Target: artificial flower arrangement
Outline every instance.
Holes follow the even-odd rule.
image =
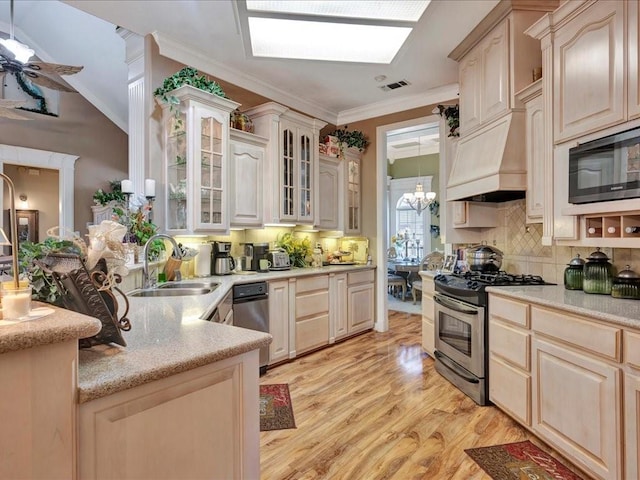
[[[291,233],[285,233],[278,236],[276,242],[276,246],[283,249],[289,256],[291,265],[295,267],[307,267],[309,263],[307,259],[312,255],[311,243],[308,237],[302,238],[297,238]]]

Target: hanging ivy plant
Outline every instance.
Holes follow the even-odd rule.
[[[359,131],[347,131],[348,125],[345,125],[344,129],[337,129],[328,134],[336,137],[340,143],[344,143],[348,147],[353,147],[357,148],[361,153],[365,150],[369,143],[366,138],[363,132]]]
[[[448,137],[459,137],[459,104],[446,106],[442,105],[437,106],[440,116],[445,118],[449,129]]]
[[[192,67],[185,67],[164,80],[162,86],[155,89],[153,94],[165,103],[171,105],[172,108],[180,103],[179,99],[169,93],[174,90],[185,85],[189,85],[209,93],[225,98],[227,98],[221,86],[216,82],[203,75],[199,75],[197,70]]]

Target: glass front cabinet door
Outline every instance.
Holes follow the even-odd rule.
[[[163,104],[166,144],[165,142],[166,231],[183,234],[201,232],[225,232],[229,231],[227,165],[229,153],[229,125],[230,113],[240,104],[189,86],[177,88],[173,93],[180,101],[179,105],[171,107]]]
[[[280,186],[280,210],[279,214],[281,220],[304,223],[312,223],[314,219],[314,204],[313,199],[314,172],[317,162],[317,155],[313,155],[317,147],[317,135],[312,128],[306,128],[293,122],[282,120],[280,127],[281,142],[279,174],[281,179]]]
[[[345,205],[346,209],[345,216],[345,234],[361,234],[361,154],[347,151],[345,157],[345,165],[346,171],[345,175],[346,183],[346,198]]]

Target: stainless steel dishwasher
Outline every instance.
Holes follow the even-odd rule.
[[[237,327],[245,328],[269,333],[268,294],[267,282],[257,282],[253,283],[237,285],[233,287],[233,325]],[[266,373],[269,357],[269,347],[265,346],[260,349],[259,355],[260,375]]]

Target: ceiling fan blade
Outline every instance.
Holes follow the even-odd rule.
[[[2,117],[14,120],[30,120],[32,119],[28,117],[20,112],[13,109],[0,107],[0,117]]]
[[[47,74],[68,75],[75,74],[79,72],[83,69],[83,66],[74,66],[50,63],[42,62],[30,62],[25,64],[23,68]]]
[[[38,85],[55,90],[66,92],[76,92],[76,90],[53,79],[49,77],[25,70],[23,73],[29,80]]]
[[[27,101],[21,100],[14,100],[0,99],[0,108],[12,108],[21,107],[25,105]]]

